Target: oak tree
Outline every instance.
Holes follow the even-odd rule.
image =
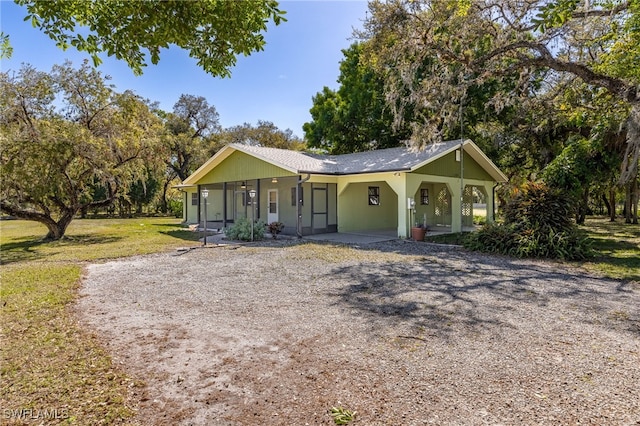
[[[265,41],[263,34],[268,28],[269,21],[277,25],[286,20],[276,0],[219,1],[139,0],[118,1],[112,0],[68,0],[62,1],[34,0],[15,0],[18,4],[26,6],[28,14],[24,20],[30,20],[33,26],[39,28],[53,40],[62,50],[72,46],[91,55],[95,65],[101,63],[100,52],[126,61],[135,74],[140,75],[147,63],[158,64],[162,50],[174,45],[186,50],[203,70],[215,76],[230,76],[230,68],[235,65],[237,55],[247,55],[264,49]]]
[[[497,91],[486,104],[486,108],[498,111],[510,106],[516,106],[526,115],[532,104],[543,98],[552,103],[562,96],[564,88],[585,85],[608,96],[612,101],[610,108],[626,109],[624,119],[626,141],[619,183],[636,188],[640,155],[640,72],[637,59],[640,55],[640,0],[467,0],[454,2],[422,0],[371,1],[369,17],[360,36],[370,42],[370,54],[378,68],[385,73],[385,93],[397,124],[402,124],[407,108],[412,110],[413,143],[417,145],[441,139],[446,128],[454,127],[460,118],[459,108],[468,96],[469,87],[480,86],[492,81],[512,80],[511,89]]]
[[[17,73],[0,72],[0,173],[2,180],[0,191],[0,210],[4,213],[43,224],[49,229],[45,239],[54,240],[62,238],[75,215],[80,211],[109,205],[119,196],[127,193],[129,185],[144,175],[147,164],[153,161],[161,129],[160,120],[150,110],[146,102],[129,92],[117,93],[109,86],[105,77],[85,63],[77,70],[69,63],[54,67],[51,73],[38,71],[26,64]],[[95,186],[105,188],[96,200]]]
[[[340,64],[340,74],[337,81],[340,85],[337,91],[332,90],[326,86],[313,97],[313,105],[310,111],[313,120],[303,125],[306,139],[310,147],[323,149],[333,154],[339,154],[400,146],[409,136],[408,128],[395,129],[390,109],[386,105],[384,95],[384,83],[380,74],[362,58],[363,45],[355,42],[347,49],[342,50],[344,57]]]

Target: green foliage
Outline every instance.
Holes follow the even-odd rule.
[[[38,27],[64,50],[71,46],[90,54],[96,66],[101,62],[98,54],[104,52],[126,62],[138,76],[147,64],[147,53],[152,64],[158,64],[161,50],[175,45],[188,51],[202,69],[215,76],[230,76],[230,68],[235,65],[237,54],[247,56],[256,51],[263,50],[265,43],[263,32],[267,31],[269,22],[273,21],[277,25],[286,20],[276,0],[226,1],[154,1],[132,0],[121,2],[97,0],[75,0],[60,2],[41,0],[16,0],[18,4],[27,6],[28,14],[25,20],[31,20],[34,27]]]
[[[355,419],[357,412],[341,407],[332,407],[330,411],[330,415],[332,416],[333,420],[336,425],[347,425]]]
[[[127,194],[129,201],[136,205],[138,214],[142,212],[142,206],[151,203],[157,194],[160,187],[160,183],[150,170],[147,170],[146,177],[137,180],[132,183]]]
[[[3,33],[5,32],[0,31],[0,59],[8,59],[12,57],[13,51],[12,47],[10,44],[9,38],[8,34]]]
[[[399,146],[409,135],[408,127],[396,131],[393,127],[393,116],[385,104],[384,93],[384,80],[374,69],[362,59],[363,49],[362,44],[354,43],[347,49],[342,50],[344,57],[340,64],[339,89],[334,91],[326,87],[314,96],[311,111],[312,121],[302,125],[310,147],[323,149],[335,154],[355,152]]]
[[[107,83],[107,78],[86,63],[76,70],[68,63],[54,67],[52,73],[39,72],[26,64],[14,75],[0,72],[0,136],[2,140],[0,155],[0,170],[3,181],[0,190],[0,209],[4,212],[24,219],[38,221],[46,225],[49,231],[46,238],[55,240],[63,236],[67,227],[77,212],[109,205],[118,197],[126,195],[130,184],[146,177],[147,171],[153,162],[161,128],[160,122],[145,102],[130,92],[116,94]],[[97,194],[104,197],[96,200]]]
[[[468,236],[464,242],[465,247],[474,250],[504,254],[517,257],[531,257],[554,258],[569,260],[581,260],[593,256],[591,241],[585,233],[577,228],[571,219],[571,200],[564,192],[548,188],[543,184],[531,183],[522,188],[504,208],[505,223],[501,224],[485,224],[481,230]]]
[[[532,19],[532,22],[537,25],[536,30],[543,32],[555,28],[560,27],[568,21],[578,5],[579,1],[577,0],[556,0],[555,2],[551,2],[540,8],[538,13],[535,18]]]
[[[640,83],[640,0],[534,0],[526,1],[508,0],[487,2],[483,0],[448,1],[413,0],[409,1],[370,2],[369,15],[359,35],[367,42],[369,59],[385,77],[384,95],[396,123],[403,120],[408,110],[412,123],[411,144],[417,148],[453,135],[463,120],[464,134],[477,140],[482,136],[481,148],[491,145],[501,158],[491,157],[510,176],[530,180],[559,153],[570,135],[608,139],[627,138],[620,175],[621,184],[635,181],[640,153],[640,133],[632,130],[640,128],[640,99],[637,88]],[[609,152],[618,148],[603,143]]]
[[[219,115],[214,105],[209,105],[207,100],[201,96],[182,94],[174,106],[173,112],[165,115],[165,133],[163,137],[163,146],[167,154],[165,160],[168,171],[167,180],[171,180],[176,176],[183,181],[203,163],[207,160],[213,143],[211,137],[220,131]]]
[[[177,218],[181,218],[183,214],[183,203],[182,199],[170,199],[168,203],[169,210],[170,214],[171,214]]]
[[[570,141],[567,146],[544,170],[542,177],[547,184],[551,187],[566,190],[576,199],[580,196],[585,185],[591,180],[591,176],[595,171],[594,165],[591,159],[589,141],[583,138]]]
[[[557,189],[551,189],[545,184],[531,182],[521,187],[503,209],[503,213],[506,224],[512,224],[524,229],[538,230],[543,233],[550,231],[561,231],[573,229],[572,215],[572,200],[565,192]]]
[[[250,241],[252,240],[252,228],[251,221],[245,218],[240,218],[230,227],[225,230],[226,237],[231,240]],[[259,220],[253,224],[253,240],[262,240],[264,237],[266,223],[263,220]]]
[[[588,199],[590,192],[593,188],[600,188],[599,192],[603,193],[603,186],[613,184],[620,161],[620,157],[602,146],[604,141],[597,139],[587,139],[578,136],[570,138],[564,149],[544,169],[541,175],[542,179],[551,187],[564,191],[571,199],[575,209],[576,219],[579,224],[583,224],[588,210]]]
[[[541,231],[519,227],[514,224],[507,225],[503,224],[490,223],[484,225],[482,229],[475,233],[471,234],[464,240],[463,244],[468,249],[517,257],[552,258],[567,260],[583,260],[593,256],[592,243],[588,236],[582,231],[576,228],[560,231],[549,229],[546,234]]]
[[[217,146],[222,146],[227,144],[236,143],[266,147],[270,147],[282,149],[301,150],[305,148],[304,142],[294,135],[292,129],[280,130],[274,123],[267,121],[259,120],[256,126],[246,123],[228,128],[223,131],[215,137]]]

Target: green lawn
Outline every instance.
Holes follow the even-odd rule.
[[[197,245],[198,234],[180,227],[179,220],[163,218],[139,219],[98,219],[76,220],[70,226],[67,237],[62,241],[43,243],[39,241],[46,233],[45,227],[32,222],[18,221],[0,221],[0,323],[2,327],[0,334],[0,377],[2,381],[0,404],[5,414],[14,412],[14,417],[40,415],[39,422],[45,424],[127,424],[134,413],[135,394],[141,385],[128,377],[114,365],[97,338],[77,325],[69,309],[75,299],[84,264],[121,257],[170,250],[183,246]],[[585,268],[615,278],[640,281],[640,226],[609,222],[605,219],[589,218],[585,227],[594,240],[597,257],[591,261],[582,263]],[[456,234],[434,238],[447,243],[458,243],[463,236]],[[57,415],[57,420],[43,416]]]
[[[597,253],[595,258],[582,265],[588,269],[613,278],[640,281],[640,225],[627,224],[621,219],[615,222],[611,222],[606,218],[591,217],[587,219],[584,227],[594,242],[593,246]]]
[[[627,224],[621,219],[611,223],[608,218],[596,217],[588,217],[584,226],[579,227],[587,232],[593,241],[593,245],[596,255],[593,259],[581,263],[582,266],[591,271],[616,279],[632,280],[640,282],[640,225]],[[426,236],[425,241],[434,243],[462,245],[466,234],[460,233]]]
[[[0,399],[4,419],[19,425],[27,420],[41,424],[127,424],[134,413],[132,396],[140,386],[116,367],[95,336],[79,327],[70,311],[70,306],[77,296],[77,291],[84,263],[174,249],[181,246],[195,245],[199,234],[180,228],[179,220],[163,218],[123,219],[75,220],[70,226],[66,239],[57,242],[43,243],[39,240],[46,234],[46,228],[38,223],[17,220],[0,221],[0,260],[2,264],[0,274],[0,323],[2,327],[0,335],[0,375],[3,390]]]

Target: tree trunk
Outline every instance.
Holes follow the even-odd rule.
[[[601,197],[607,211],[607,216],[611,217],[612,210],[613,208],[607,197],[607,194],[602,192]]]
[[[631,183],[630,183],[625,186],[625,204],[624,211],[625,219],[625,223],[631,223],[631,214],[632,216],[631,209],[632,211],[631,204],[632,199],[631,192]]]
[[[171,181],[165,181],[163,186],[163,190],[161,200],[161,212],[165,214],[168,213],[168,208],[167,195],[168,189],[171,183]]]
[[[64,212],[60,219],[57,222],[53,221],[45,223],[48,229],[48,232],[44,239],[47,241],[53,241],[61,239],[64,236],[69,225],[73,219],[75,212],[69,210]]]
[[[582,195],[582,199],[579,201],[578,206],[576,217],[576,223],[579,225],[584,225],[588,206],[589,191],[587,187],[584,191]]]
[[[616,216],[616,188],[617,187],[613,186],[610,188],[609,197],[609,203],[611,207],[611,209],[609,213],[610,220],[611,222],[615,222]]]
[[[62,212],[61,218],[56,222],[49,213],[36,212],[32,210],[27,210],[15,205],[0,200],[0,211],[15,217],[26,220],[39,222],[46,226],[48,230],[47,234],[44,238],[45,241],[51,241],[58,240],[64,236],[67,228],[80,208],[80,206],[74,207],[66,207]]]
[[[632,219],[632,223],[634,224],[638,224],[638,208],[639,194],[639,190],[637,180],[633,183],[633,188],[631,192],[631,201]]]

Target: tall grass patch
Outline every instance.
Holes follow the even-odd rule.
[[[504,223],[486,225],[479,231],[464,239],[464,246],[473,250],[504,254],[517,257],[531,257],[570,260],[582,260],[592,257],[591,241],[586,233],[579,229],[572,221],[572,202],[563,191],[552,189],[541,183],[528,183],[507,204],[504,209]]]
[[[623,219],[612,223],[608,218],[600,217],[588,217],[585,222],[585,230],[593,241],[593,246],[596,256],[583,264],[588,269],[613,278],[629,280],[634,280],[640,284],[640,225],[624,223]]]
[[[198,234],[181,227],[178,220],[162,218],[120,220],[76,220],[71,224],[66,238],[45,244],[41,240],[47,230],[39,224],[23,221],[0,221],[0,259],[2,263],[0,293],[0,353],[1,357],[0,370],[3,391],[0,398],[4,421],[14,424],[29,422],[40,424],[130,424],[135,411],[136,394],[140,385],[125,374],[114,364],[97,337],[78,324],[71,311],[85,262],[163,251],[183,245],[197,244]]]
[[[3,388],[0,404],[5,410],[3,414],[14,413],[18,419],[23,412],[49,425],[57,422],[87,424],[123,424],[134,412],[126,403],[129,388],[134,382],[114,369],[110,358],[101,347],[97,339],[77,326],[68,311],[69,303],[73,301],[81,273],[81,267],[77,265],[53,265],[42,263],[28,266],[12,265],[3,270],[2,275],[0,321],[2,325],[1,343],[2,364],[0,368]]]

